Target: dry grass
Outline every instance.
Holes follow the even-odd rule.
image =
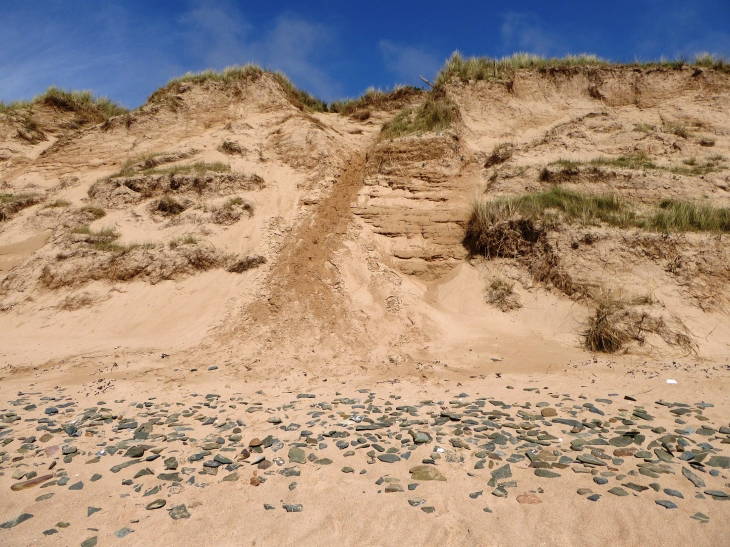
[[[106,211],[102,208],[97,206],[89,205],[81,208],[82,212],[91,214],[94,218],[98,219],[103,217],[106,215]]]
[[[523,307],[514,291],[514,283],[500,276],[495,276],[491,281],[488,287],[487,302],[504,312]]]
[[[266,263],[265,257],[258,255],[251,255],[237,260],[227,267],[227,271],[233,273],[242,273],[250,269],[255,268]]]
[[[0,222],[8,220],[16,213],[23,209],[34,205],[42,201],[43,199],[40,195],[32,193],[8,194],[0,194]]]
[[[674,122],[676,123],[667,123],[662,126],[662,131],[668,133],[673,134],[680,137],[685,139],[690,138],[691,134],[688,128],[685,124]]]
[[[595,307],[593,313],[589,318],[587,327],[584,333],[586,348],[591,351],[605,353],[614,353],[623,349],[630,343],[646,344],[647,335],[658,335],[667,345],[683,347],[688,353],[695,351],[696,347],[683,323],[677,317],[671,317],[667,320],[662,316],[652,315],[647,307],[653,303],[653,299],[646,296],[630,299],[608,292],[601,292],[591,295]]]
[[[175,249],[180,246],[185,245],[198,245],[198,240],[194,236],[190,234],[186,234],[186,235],[174,238],[168,242],[168,247],[171,249]]]
[[[44,205],[43,209],[51,208],[55,208],[66,207],[70,206],[70,202],[66,200],[60,199],[59,199]]]
[[[225,154],[232,155],[242,154],[243,150],[239,143],[232,141],[223,141],[218,148],[218,150]]]
[[[658,170],[688,176],[699,176],[721,171],[727,168],[724,162],[725,157],[718,155],[711,156],[704,161],[698,161],[693,158],[683,160],[683,165],[661,165],[654,162],[643,151],[634,154],[622,155],[615,158],[603,157],[595,158],[586,163],[591,166],[603,166],[627,169],[646,170]],[[582,163],[566,160],[561,160],[555,163],[577,169]]]
[[[166,216],[172,216],[180,214],[187,209],[186,205],[169,194],[165,194],[160,199],[155,201],[152,205],[152,210]]]

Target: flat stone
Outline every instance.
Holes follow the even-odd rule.
[[[715,456],[710,457],[705,463],[707,465],[713,467],[718,467],[724,469],[730,469],[730,457],[724,456]]]
[[[341,469],[341,471],[344,473],[354,473],[354,469],[352,467],[346,466]]]
[[[708,516],[700,512],[696,513],[689,518],[691,518],[698,521],[702,523],[706,523],[710,520]]]
[[[178,463],[177,459],[174,457],[169,457],[164,460],[164,463],[165,469],[169,470],[173,470],[173,471],[177,469],[179,464]]]
[[[620,497],[627,496],[630,494],[623,489],[624,488],[618,487],[614,487],[610,489],[609,488],[608,492]]]
[[[404,488],[400,484],[396,483],[391,483],[386,486],[385,491],[387,493],[403,492]]]
[[[428,514],[435,512],[435,507],[431,506],[422,506],[421,509],[424,512]]]
[[[417,507],[422,505],[426,503],[426,500],[422,498],[415,498],[413,499],[409,499],[408,502],[412,507]]]
[[[78,491],[83,489],[84,485],[82,481],[78,481],[80,482],[75,483],[68,488],[70,490]]]
[[[387,454],[381,454],[377,456],[377,459],[383,462],[388,463],[394,463],[398,461],[401,459],[398,455],[394,454],[390,454],[386,453]]]
[[[629,483],[624,483],[621,485],[630,489],[638,492],[642,492],[647,490],[650,488],[649,487],[637,484],[632,482],[627,482]]]
[[[512,474],[510,464],[507,464],[490,472],[491,475],[494,479],[499,480],[507,479],[512,477]]]
[[[132,446],[125,452],[124,456],[126,457],[135,458],[139,458],[144,455],[145,449],[144,447],[140,446]]]
[[[534,474],[539,477],[546,478],[557,478],[562,476],[558,473],[553,472],[543,468],[538,468],[537,470],[536,468]]]
[[[157,499],[148,504],[146,507],[147,510],[153,510],[161,508],[165,506],[166,504],[166,500],[164,499]]]
[[[284,504],[283,507],[284,508],[286,512],[302,512],[303,510],[303,505],[301,504]]]
[[[291,447],[288,453],[288,456],[290,463],[294,463],[305,464],[306,462],[306,456],[304,451],[300,448],[296,447]]]
[[[723,491],[717,490],[705,490],[704,493],[713,497],[714,498],[718,498],[722,499],[729,498],[730,496],[730,495]]]
[[[163,480],[175,482],[182,482],[182,478],[177,471],[172,473],[162,473],[158,475],[159,480]]]
[[[703,479],[693,472],[687,468],[683,467],[682,472],[683,476],[693,483],[694,486],[698,488],[704,488],[706,485]]]
[[[677,507],[678,506],[674,503],[668,500],[655,500],[656,504],[666,508],[667,509],[676,509]]]
[[[587,488],[579,488],[577,491],[578,494],[582,496],[585,495],[591,494],[593,493],[591,489]]]
[[[95,547],[97,544],[97,536],[94,536],[87,539],[81,543],[81,547]]]
[[[595,502],[599,500],[601,496],[600,494],[593,494],[585,498],[591,501]]]
[[[22,513],[17,517],[4,523],[0,524],[0,529],[9,529],[14,527],[34,517],[34,515],[27,513]]]
[[[101,508],[88,506],[90,507],[87,507],[87,517],[89,517],[95,513],[101,511]]]
[[[409,471],[412,480],[424,481],[435,480],[442,481],[446,481],[446,477],[443,476],[437,468],[427,465],[421,465],[411,468]]]
[[[599,466],[608,466],[605,462],[600,459],[588,454],[579,454],[576,459],[582,463]]]
[[[170,509],[169,512],[170,517],[174,520],[185,519],[190,518],[190,514],[184,504],[181,504]]]
[[[124,527],[114,532],[115,537],[120,538],[120,539],[125,537],[129,534],[133,532],[134,530],[127,527]]]

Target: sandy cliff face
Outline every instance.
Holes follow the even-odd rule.
[[[730,205],[730,98],[728,76],[706,69],[577,68],[518,72],[510,82],[451,82],[445,92],[458,111],[458,120],[446,130],[385,138],[379,130],[405,106],[419,108],[423,95],[349,116],[308,112],[294,102],[271,75],[231,82],[184,83],[157,92],[149,103],[133,113],[78,128],[52,107],[34,106],[35,137],[19,134],[21,120],[1,116],[0,192],[27,200],[8,205],[0,226],[0,327],[5,334],[1,351],[4,364],[27,365],[120,347],[132,352],[197,348],[206,355],[233,347],[250,361],[294,357],[305,361],[395,367],[479,347],[496,355],[517,347],[530,359],[542,354],[530,344],[580,355],[581,335],[593,305],[585,291],[620,291],[631,296],[650,295],[641,313],[662,324],[631,346],[630,353],[668,355],[690,352],[712,360],[729,354],[730,324],[727,318],[729,267],[727,236],[713,233],[658,233],[596,225],[566,225],[544,229],[538,253],[531,257],[470,258],[462,240],[473,200],[560,188],[590,194],[615,193],[645,208],[667,199],[704,200],[718,206]],[[515,305],[506,313],[491,304],[487,286],[498,276],[514,281]],[[581,290],[568,290],[555,279],[568,280]],[[636,168],[632,161],[651,162],[652,168]]]

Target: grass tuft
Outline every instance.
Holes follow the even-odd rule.
[[[418,110],[404,109],[392,120],[383,126],[381,137],[390,139],[413,133],[424,133],[434,131],[442,131],[449,128],[459,117],[458,107],[441,91],[435,91],[430,93],[426,100]]]
[[[30,193],[11,194],[7,193],[4,194],[0,193],[0,222],[8,220],[16,213],[21,210],[34,205],[42,201],[42,197],[38,194]]]
[[[60,199],[47,204],[43,207],[44,209],[51,208],[67,207],[70,206],[70,202],[66,200]]]
[[[356,113],[363,112],[370,108],[381,109],[387,108],[389,104],[399,101],[403,101],[424,93],[421,89],[409,86],[397,86],[390,91],[384,91],[372,87],[367,89],[364,94],[356,99],[346,99],[334,101],[329,105],[329,111],[345,115],[352,115]]]
[[[630,338],[626,331],[619,326],[619,320],[618,316],[624,309],[624,305],[617,300],[613,300],[606,298],[598,301],[593,314],[589,319],[588,327],[585,333],[585,346],[591,351],[605,353],[614,353],[619,350],[628,342]]]
[[[496,276],[491,281],[488,288],[487,302],[493,305],[502,311],[505,312],[522,307],[518,297],[514,292],[514,283],[500,276]]]
[[[171,103],[171,95],[180,93],[183,84],[188,83],[202,84],[208,82],[219,82],[228,85],[240,82],[255,81],[265,73],[269,72],[254,64],[248,64],[241,66],[234,66],[228,67],[221,71],[208,70],[196,73],[189,73],[171,80],[162,88],[155,91],[148,99],[148,103]],[[302,110],[324,112],[328,110],[327,103],[318,99],[309,93],[298,88],[282,72],[270,72],[292,103]]]
[[[186,235],[174,238],[168,244],[169,249],[175,249],[180,246],[187,245],[197,245],[198,241],[195,237],[187,233]]]
[[[97,206],[88,205],[81,208],[81,211],[93,215],[97,219],[104,217],[106,215],[106,211],[102,208]]]

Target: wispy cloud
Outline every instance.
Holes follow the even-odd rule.
[[[500,30],[505,49],[509,51],[522,51],[549,56],[562,53],[562,46],[560,37],[556,34],[545,29],[536,15],[531,13],[511,11],[503,15],[503,20]]]
[[[327,99],[332,98],[340,92],[340,87],[319,67],[322,54],[336,46],[332,30],[323,25],[315,24],[290,14],[279,16],[268,30],[258,33],[234,4],[222,6],[199,2],[180,17],[180,22],[185,26],[189,53],[210,67],[220,69],[230,65],[251,62],[261,64],[268,68],[281,70],[299,85]]]
[[[380,40],[379,47],[387,70],[398,78],[401,83],[414,83],[419,82],[419,75],[425,75],[429,77],[436,73],[440,66],[440,62],[436,56],[418,47],[397,44],[389,40]]]

